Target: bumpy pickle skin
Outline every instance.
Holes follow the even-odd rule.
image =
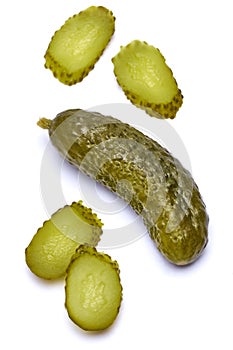
[[[50,219],[44,222],[43,226],[39,229],[32,239],[25,251],[26,262],[30,270],[39,277],[50,280],[59,278],[64,276],[72,256],[80,244],[87,244],[91,246],[96,246],[99,242],[103,224],[91,210],[83,205],[81,201],[65,206],[52,215]]]
[[[76,110],[68,110],[58,114],[53,120],[41,119],[37,124],[42,127],[48,128],[51,141],[65,159],[86,174],[102,184],[128,202],[139,216],[141,215],[152,239],[163,256],[171,262],[178,265],[185,265],[193,262],[200,256],[208,241],[208,216],[205,205],[198,188],[190,173],[185,169],[179,161],[175,158],[163,147],[155,141],[133,127],[110,116],[104,116],[99,113],[89,112],[78,109]],[[129,189],[121,192],[117,183],[123,179],[130,184]]]
[[[164,57],[158,49],[144,42],[137,40],[130,42],[127,46],[121,48],[119,53],[111,59],[114,65],[114,72],[118,83],[124,92],[127,98],[135,105],[140,108],[145,110],[149,115],[160,119],[175,118],[176,114],[183,102],[183,97],[171,70],[167,65]]]
[[[69,18],[60,29],[55,32],[52,38],[45,54],[45,67],[50,69],[55,77],[61,82],[67,85],[72,85],[82,81],[89,73],[93,69],[95,64],[99,59],[109,42],[115,30],[115,18],[111,11],[101,6],[98,7],[92,6]]]
[[[110,256],[106,254],[98,252],[95,248],[82,245],[76,251],[68,268],[66,277],[65,294],[65,306],[71,320],[79,327],[87,331],[100,331],[105,329],[112,325],[118,315],[122,299],[122,287],[120,279],[120,272],[118,263],[112,260]]]

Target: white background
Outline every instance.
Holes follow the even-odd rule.
[[[97,350],[133,347],[166,350],[187,350],[213,348],[232,349],[233,282],[232,191],[232,75],[232,1],[198,0],[125,1],[37,0],[5,1],[0,4],[1,66],[1,231],[1,287],[0,310],[1,328],[0,347],[6,349],[20,348],[29,349],[79,348],[84,350],[93,347]],[[175,120],[163,123],[171,125],[183,142],[191,160],[192,172],[205,201],[210,218],[209,243],[202,257],[189,267],[177,268],[167,262],[160,256],[147,234],[134,243],[105,251],[120,264],[124,297],[119,316],[113,326],[105,332],[91,335],[81,330],[70,322],[64,307],[64,281],[49,283],[34,277],[25,264],[24,251],[37,229],[49,216],[41,195],[40,176],[41,163],[48,140],[47,133],[35,125],[40,116],[53,118],[59,112],[68,108],[90,108],[98,105],[128,102],[115,80],[111,58],[118,52],[119,48],[134,39],[144,40],[160,49],[172,69],[184,96],[184,103]],[[65,86],[53,77],[50,71],[44,68],[44,54],[53,33],[72,15],[91,5],[103,5],[112,10],[116,18],[116,31],[113,39],[93,71],[81,83],[71,87]],[[63,181],[76,183],[74,170],[67,166]],[[75,187],[73,192],[67,187],[66,202],[80,199]],[[149,116],[144,114],[141,127],[146,126]],[[54,159],[58,156],[54,150]],[[114,215],[111,219],[114,225]]]

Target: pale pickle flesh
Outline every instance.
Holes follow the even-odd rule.
[[[67,85],[72,85],[83,80],[93,68],[95,64],[103,52],[110,40],[115,30],[115,19],[111,11],[101,6],[92,6],[69,18],[61,28],[54,33],[45,55],[45,67],[50,69],[59,81]]]
[[[114,72],[118,82],[128,99],[136,106],[145,110],[150,115],[159,118],[174,118],[177,112],[181,106],[183,101],[183,97],[171,70],[167,65],[163,56],[158,49],[144,42],[137,40],[130,42],[126,47],[121,47],[120,51],[112,60],[114,67]]]
[[[106,254],[97,252],[95,248],[84,246],[80,246],[73,257],[67,271],[65,291],[65,305],[69,316],[74,323],[86,331],[99,331],[108,328],[114,321],[118,314],[122,298],[122,288],[119,273],[119,267],[116,261],[112,261],[110,257]]]
[[[32,272],[39,277],[46,279],[55,279],[64,276],[72,256],[77,248],[81,244],[87,244],[91,246],[96,246],[102,233],[102,223],[92,211],[84,206],[81,201],[79,201],[61,209],[52,215],[50,220],[45,221],[42,227],[38,229],[37,233],[33,237],[25,252],[26,262]]]

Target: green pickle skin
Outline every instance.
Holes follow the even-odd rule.
[[[186,265],[193,262],[200,256],[208,241],[208,224],[209,220],[205,205],[198,188],[190,173],[184,168],[180,162],[158,143],[133,127],[110,116],[104,116],[99,113],[88,112],[80,109],[72,109],[58,114],[53,120],[41,119],[37,124],[43,128],[48,129],[51,141],[65,159],[84,173],[102,184],[128,202],[137,214],[141,215],[151,238],[155,243],[158,249],[167,260],[177,265]],[[123,180],[130,184],[122,190],[119,184]]]

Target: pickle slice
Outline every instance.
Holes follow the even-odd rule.
[[[122,288],[120,280],[118,262],[112,261],[111,257],[106,254],[97,252],[95,248],[89,247],[82,245],[77,250],[69,266],[67,271],[65,291],[65,306],[69,316],[73,322],[81,328],[87,331],[97,331],[107,329],[114,321],[118,314],[122,298]]]
[[[100,239],[100,236],[102,232],[102,223],[92,211],[84,206],[81,201],[66,206],[52,215],[50,220],[45,221],[42,227],[38,229],[37,233],[35,234],[25,252],[27,265],[33,273],[39,277],[46,279],[55,279],[64,276],[71,259],[77,248],[81,244],[87,244],[91,246],[96,246]]]
[[[50,69],[59,81],[67,85],[72,85],[83,80],[94,67],[110,40],[115,30],[115,18],[111,11],[101,6],[98,7],[92,6],[69,18],[59,30],[57,30],[52,38],[45,55],[45,67]]]
[[[120,85],[126,96],[134,105],[145,110],[150,115],[159,118],[169,118],[173,119],[181,106],[183,101],[183,97],[171,70],[167,65],[163,56],[158,49],[144,42],[137,40],[130,42],[127,46],[121,48],[119,53],[111,59],[114,65],[114,71],[118,84]]]

